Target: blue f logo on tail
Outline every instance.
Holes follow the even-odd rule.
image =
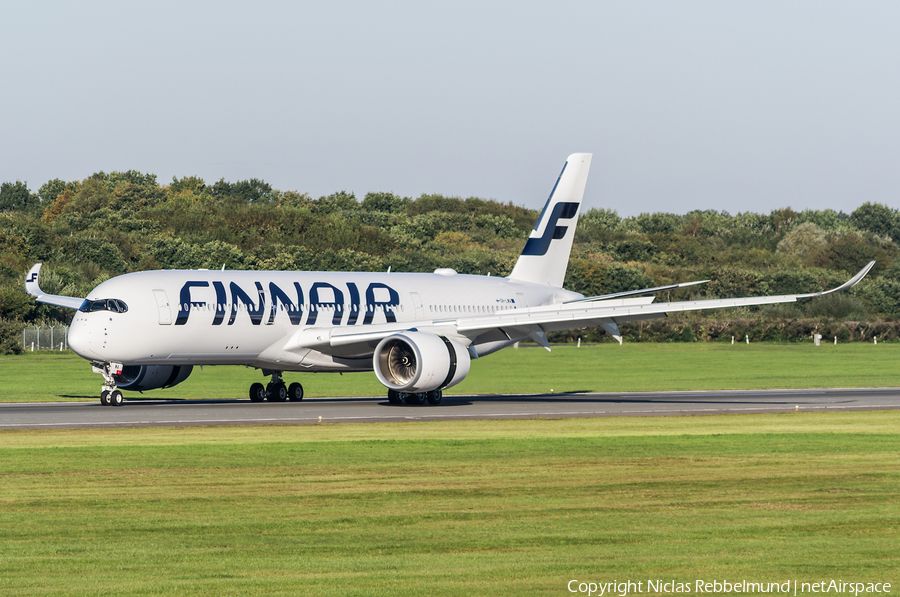
[[[579,207],[579,203],[569,202],[562,202],[555,205],[549,217],[542,236],[537,238],[533,237],[529,238],[523,250],[522,255],[526,255],[541,256],[546,254],[552,240],[562,239],[568,230],[568,226],[557,226],[558,219],[571,219],[577,214]]]

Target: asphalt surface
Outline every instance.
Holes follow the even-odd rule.
[[[296,403],[251,403],[247,400],[159,401],[127,401],[122,407],[102,406],[98,402],[56,403],[0,403],[0,429],[39,429],[112,428],[150,426],[261,425],[295,425],[320,423],[533,418],[551,418],[768,413],[792,411],[900,410],[900,388],[855,389],[761,390],[735,391],[518,395],[447,396],[439,406],[390,405],[383,397],[357,398],[315,398]]]

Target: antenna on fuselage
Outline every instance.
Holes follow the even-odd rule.
[[[221,269],[221,271],[224,271],[225,269],[225,263],[223,263],[223,265]]]

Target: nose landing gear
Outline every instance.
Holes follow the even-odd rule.
[[[121,374],[123,367],[122,363],[99,363],[95,362],[91,364],[93,372],[102,375],[105,382],[101,388],[100,403],[104,406],[122,406],[124,399],[122,392],[116,388],[116,384],[115,375]]]

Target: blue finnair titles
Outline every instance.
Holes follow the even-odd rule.
[[[240,311],[246,312],[252,325],[261,325],[266,315],[266,324],[273,325],[277,311],[285,311],[292,326],[303,325],[304,313],[306,317],[305,325],[310,326],[317,324],[319,312],[331,312],[331,325],[356,325],[362,312],[362,325],[371,325],[377,312],[383,313],[386,322],[397,322],[394,309],[400,305],[400,294],[393,288],[382,282],[369,282],[365,291],[365,303],[361,302],[360,291],[356,282],[344,282],[340,286],[327,282],[317,281],[310,284],[307,290],[309,302],[304,299],[305,294],[300,282],[292,282],[292,293],[285,292],[278,284],[270,281],[266,290],[261,282],[255,281],[255,298],[234,281],[226,282],[217,280],[211,281],[188,280],[182,285],[179,294],[178,312],[175,325],[187,325],[191,312],[202,312],[212,309],[215,314],[210,325],[221,325],[225,320],[226,313],[230,313],[226,325],[233,325]],[[212,286],[215,292],[215,303],[196,299],[192,292]],[[349,314],[344,322],[345,311]]]

